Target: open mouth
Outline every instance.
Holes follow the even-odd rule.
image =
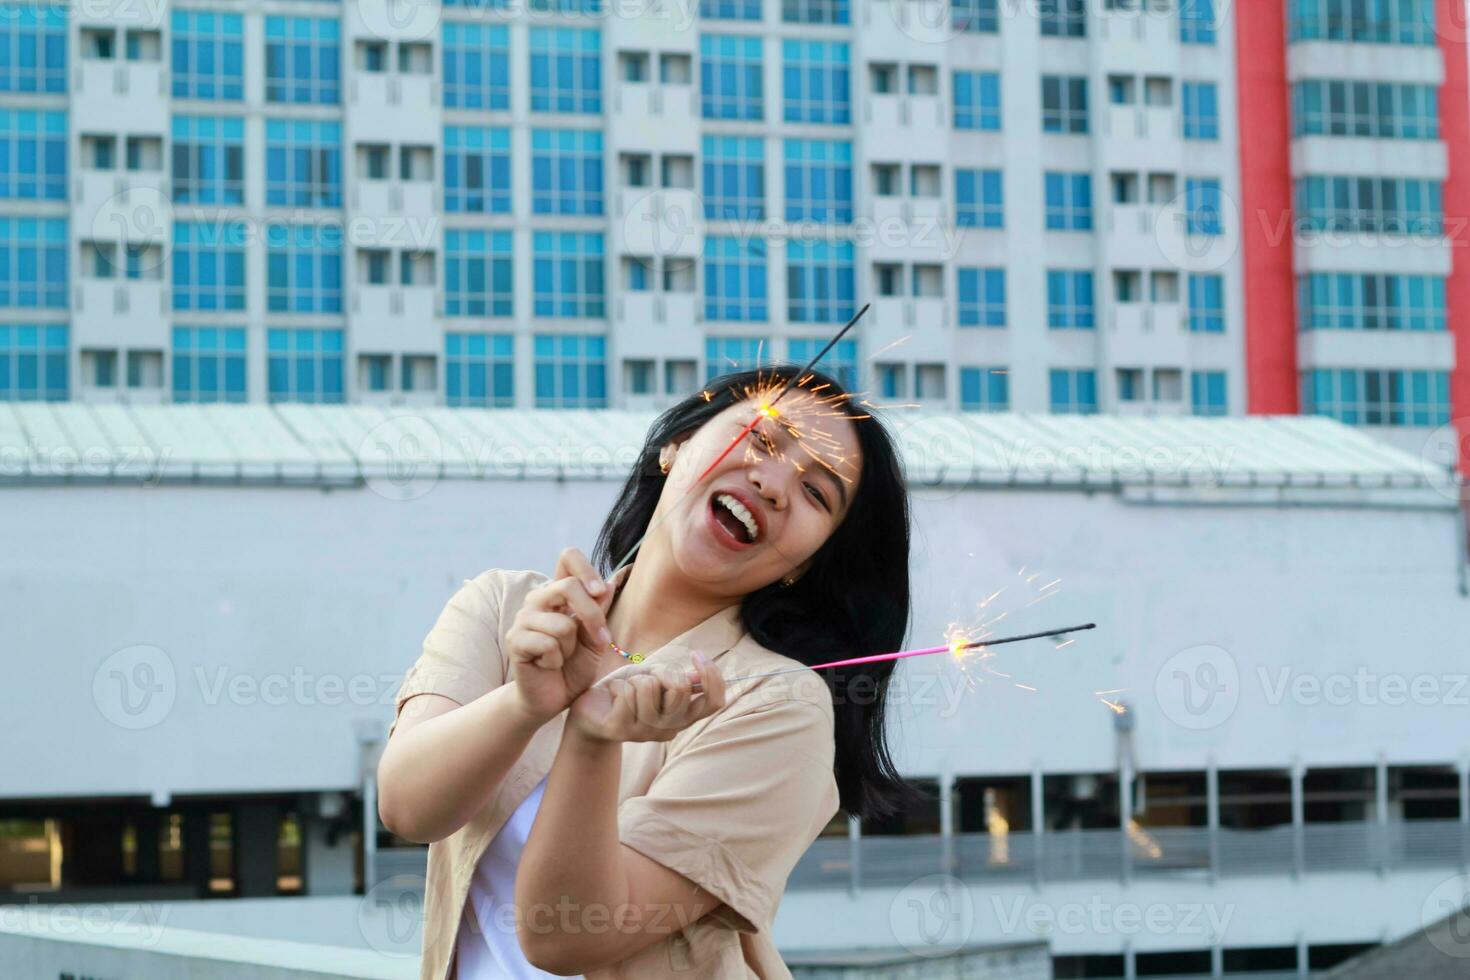
[[[754,544],[759,537],[760,527],[753,514],[733,495],[726,493],[717,493],[711,499],[710,508],[712,517],[716,525],[726,533],[733,541],[743,545]]]

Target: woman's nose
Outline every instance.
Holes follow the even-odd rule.
[[[785,495],[781,489],[781,481],[772,474],[765,471],[763,467],[757,466],[750,469],[748,479],[758,493],[766,499],[775,510],[784,509]]]

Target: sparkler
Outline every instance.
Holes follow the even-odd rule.
[[[823,669],[946,653],[956,656],[968,649],[989,647],[1095,629],[1095,622],[1080,625],[993,639],[966,640],[962,633],[955,633],[945,645],[844,659],[808,666],[800,666],[773,671],[727,678],[728,683],[778,675],[798,671]]]
[[[691,489],[697,485],[725,459],[755,427],[764,418],[778,418],[781,413],[774,407],[788,391],[794,380],[798,382],[829,352],[869,309],[870,303],[865,303],[845,325],[797,372],[785,378],[776,389],[773,397],[762,401],[749,423],[744,426],[724,449],[690,484],[671,507],[658,518],[650,522],[644,533],[630,548],[613,569],[614,574],[627,564],[652,532],[688,495]]]

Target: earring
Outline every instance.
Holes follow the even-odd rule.
[[[659,466],[660,472],[665,475],[667,475],[671,467],[671,465],[669,461],[665,459],[660,459]]]
[[[667,475],[672,467],[673,459],[673,454],[666,447],[660,450],[659,459],[659,467],[662,474]]]
[[[795,583],[796,579],[794,576],[785,576],[780,581],[780,586],[784,588],[789,587]]]

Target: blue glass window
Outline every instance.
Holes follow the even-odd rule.
[[[1310,274],[1299,278],[1299,323],[1302,330],[1327,329],[1353,330],[1426,331],[1443,332],[1447,327],[1445,280],[1442,276],[1407,275],[1375,273],[1331,272]]]
[[[342,205],[341,140],[341,125],[335,122],[307,120],[268,120],[266,124],[266,198],[269,205],[336,208]]]
[[[64,200],[66,196],[67,141],[67,116],[63,111],[0,110],[0,199],[29,199]]]
[[[782,0],[782,23],[842,25],[848,24],[850,15],[847,0]]]
[[[956,130],[1000,131],[1001,127],[1000,78],[997,72],[984,72],[955,71],[953,75],[953,125]]]
[[[267,309],[271,312],[307,313],[342,313],[342,228],[334,225],[302,225],[274,224],[266,227]]]
[[[1187,216],[1187,229],[1189,234],[1208,235],[1223,235],[1220,183],[1218,179],[1189,177],[1185,181],[1185,201]]]
[[[267,355],[268,397],[270,402],[294,402],[335,404],[344,402],[344,354],[343,331],[339,329],[298,329],[271,329],[267,331]]]
[[[534,300],[533,315],[539,317],[605,317],[605,302],[604,239],[602,233],[556,232],[533,232],[533,274]]]
[[[1225,322],[1222,276],[1215,274],[1190,273],[1187,280],[1188,300],[1188,327],[1191,332],[1216,333],[1224,332]]]
[[[1095,328],[1093,272],[1087,270],[1047,270],[1048,326],[1052,329],[1091,329]]]
[[[601,113],[600,34],[597,29],[532,27],[530,31],[530,107],[534,112]]]
[[[68,328],[62,325],[7,324],[0,326],[0,401],[63,401],[69,397],[69,369]]]
[[[594,216],[603,214],[603,133],[599,130],[549,130],[533,129],[531,135],[532,157],[532,211],[537,214],[581,215]]]
[[[1045,172],[1044,177],[1045,207],[1045,227],[1049,230],[1092,230],[1091,176],[1087,173],[1073,173]]]
[[[956,224],[960,227],[1001,228],[1004,224],[1003,185],[1002,171],[956,168],[954,172],[956,193]]]
[[[782,41],[783,59],[784,121],[789,122],[847,124],[851,122],[850,83],[850,48],[846,42],[787,40]]]
[[[67,89],[67,8],[49,5],[0,3],[0,92],[41,93],[64,93]]]
[[[765,216],[764,144],[760,137],[717,136],[707,135],[702,138],[702,158],[705,218],[715,220],[762,220]]]
[[[1214,9],[1214,0],[1180,0],[1178,20],[1181,44],[1214,44],[1216,40],[1216,21]]]
[[[242,327],[175,327],[172,332],[172,400],[177,403],[214,403],[219,402],[242,403],[246,401],[246,330]]]
[[[445,232],[445,312],[447,316],[513,316],[513,241],[511,231],[495,231],[450,229]]]
[[[1181,88],[1181,99],[1183,111],[1183,135],[1185,139],[1202,140],[1217,140],[1219,136],[1219,125],[1217,87],[1214,82],[1203,82],[1183,81]]]
[[[1290,41],[1319,40],[1390,44],[1433,45],[1437,43],[1435,0],[1290,0],[1288,23]],[[1208,5],[1206,0],[1191,0]]]
[[[1042,75],[1041,79],[1042,99],[1042,130],[1047,133],[1085,134],[1089,131],[1088,117],[1087,76]]]
[[[247,228],[243,223],[212,224],[178,222],[173,228],[173,306],[175,310],[228,311],[245,309]]]
[[[999,412],[1009,410],[1008,370],[1002,367],[990,366],[960,366],[960,407],[963,412]]]
[[[784,143],[786,205],[786,220],[805,220],[849,224],[853,219],[852,143],[845,141],[786,139]]]
[[[1191,371],[1190,376],[1191,400],[1192,414],[1198,416],[1222,416],[1227,414],[1226,393],[1226,373],[1222,371]]]
[[[511,134],[509,129],[449,126],[444,129],[444,181],[445,211],[452,213],[488,213],[507,214],[511,212]]]
[[[1447,424],[1450,417],[1449,372],[1419,370],[1341,369],[1322,368],[1302,372],[1302,413],[1325,415],[1351,425],[1389,425],[1434,426]]]
[[[514,407],[514,335],[506,333],[445,332],[445,390],[446,404],[452,407]]]
[[[244,203],[244,119],[237,117],[175,116],[172,121],[172,192],[175,203],[220,205]]]
[[[1096,384],[1096,371],[1089,369],[1066,370],[1053,368],[1049,373],[1050,407],[1054,414],[1097,414]]]
[[[960,326],[1004,327],[1006,323],[1006,301],[1005,272],[1003,268],[958,267],[957,271],[958,321]]]
[[[715,20],[760,21],[762,17],[761,0],[700,0],[699,15],[701,19]]]
[[[506,26],[445,22],[442,34],[443,101],[446,108],[489,110],[509,110],[510,104],[509,32]]]
[[[51,308],[64,309],[68,301],[68,251],[67,224],[64,219],[42,219],[9,217],[0,219],[0,307]]]
[[[759,120],[763,118],[762,45],[760,37],[715,35],[703,34],[700,38],[701,115],[707,119]]]
[[[600,408],[606,406],[606,340],[603,336],[564,334],[534,336],[535,407],[558,408]]]
[[[730,236],[706,236],[704,246],[705,270],[705,316],[707,320],[742,321],[766,321],[768,317],[767,248],[765,242],[756,238],[738,238]]]
[[[172,94],[175,99],[189,99],[239,101],[244,99],[243,18],[241,14],[206,11],[174,10],[171,15],[171,62]]]
[[[340,26],[338,20],[297,17],[272,17],[265,18],[266,98],[268,102],[309,104],[336,104],[340,102],[341,75],[340,54]]]
[[[787,271],[788,319],[794,323],[808,322],[815,323],[846,322],[855,312],[855,288],[854,247],[851,242],[805,242],[794,240],[787,243]]]

